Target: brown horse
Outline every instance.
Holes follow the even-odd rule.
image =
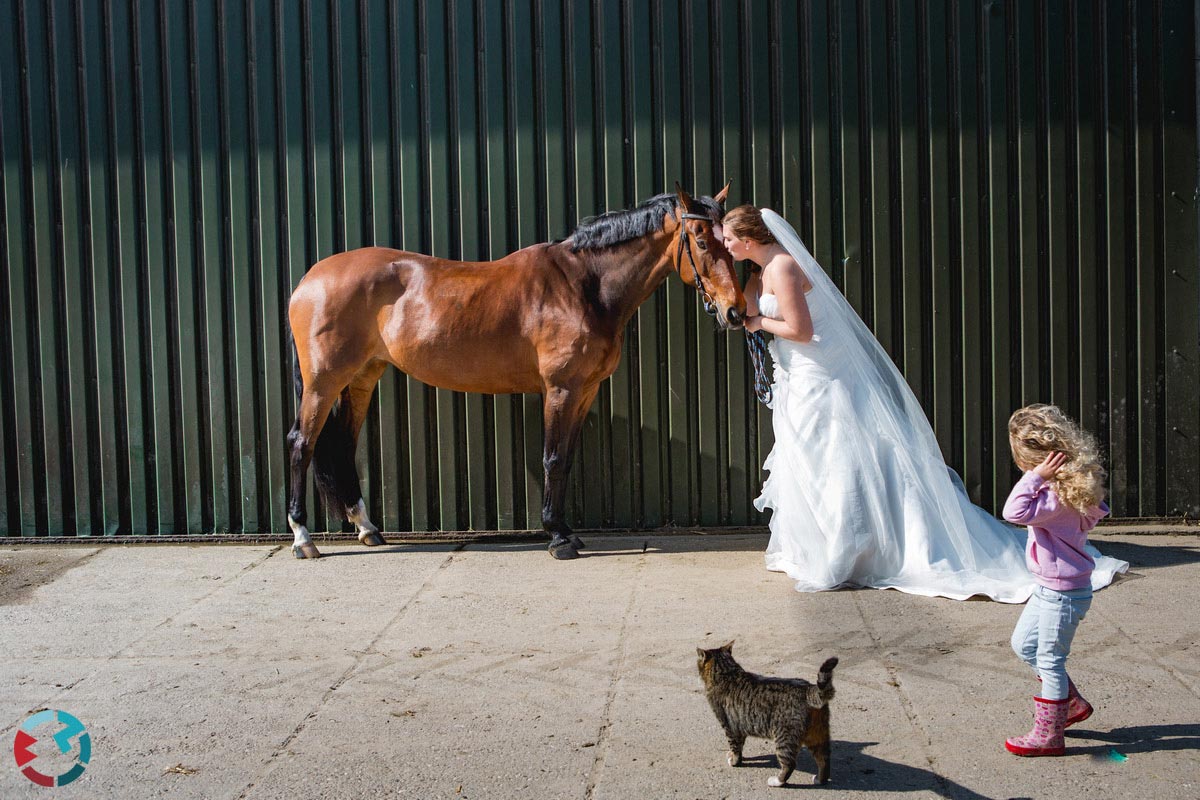
[[[543,394],[544,417],[544,480],[543,527],[551,536],[549,551],[556,559],[576,558],[583,543],[571,533],[564,518],[566,479],[580,428],[601,384],[618,366],[626,322],[672,271],[695,288],[723,327],[739,327],[747,308],[730,257],[713,228],[722,216],[728,185],[713,198],[691,198],[685,191],[655,196],[633,210],[611,212],[583,221],[565,241],[529,246],[495,262],[460,262],[372,246],[327,257],[309,270],[290,297],[289,316],[296,357],[297,418],[288,438],[291,468],[289,522],[294,534],[293,554],[300,559],[320,556],[305,526],[306,471],[312,461],[318,488],[330,507],[344,511],[368,547],[385,542],[366,514],[354,457],[356,443],[375,385],[389,364],[430,385],[463,392]]]

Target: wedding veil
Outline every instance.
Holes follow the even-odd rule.
[[[964,517],[964,508],[972,507],[961,480],[947,465],[924,411],[902,375],[876,338],[811,254],[790,224],[772,210],[763,208],[761,212],[763,220],[776,239],[797,262],[813,286],[808,295],[810,304],[818,304],[823,311],[821,340],[837,340],[846,360],[843,365],[851,379],[857,382],[866,406],[857,410],[867,418],[859,420],[865,429],[876,429],[880,438],[890,442],[908,474],[907,490],[921,494],[920,500],[937,508],[947,542],[956,552],[957,558],[950,559],[971,570],[989,564],[988,554],[978,553],[983,564],[976,564],[978,542],[972,542],[970,521]],[[998,527],[1016,537],[1019,531],[983,512]],[[900,521],[879,519],[878,524],[896,526]],[[934,562],[939,561],[939,553],[929,553]]]

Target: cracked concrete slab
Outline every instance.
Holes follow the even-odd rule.
[[[1200,563],[1200,535],[1098,535],[1102,550],[1133,562],[1135,575],[1098,594],[1078,636],[1070,667],[1098,711],[1071,731],[1064,759],[1017,759],[1003,751],[1003,738],[1027,726],[1036,682],[1007,646],[1020,607],[981,601],[960,602],[870,590],[800,594],[785,576],[763,570],[764,535],[589,537],[585,559],[555,563],[539,544],[416,544],[377,548],[327,544],[319,561],[297,561],[275,546],[0,547],[0,728],[8,747],[19,723],[36,708],[60,708],[80,717],[93,737],[93,760],[72,790],[79,796],[217,798],[491,798],[762,797],[775,766],[769,742],[750,739],[743,768],[725,765],[723,736],[701,692],[694,649],[735,640],[734,654],[753,672],[809,678],[825,656],[839,655],[833,711],[833,783],[813,791],[849,798],[1192,798],[1200,796],[1200,617],[1193,608]],[[7,758],[0,768],[0,797],[45,797]],[[792,784],[803,786],[814,766],[804,755]]]

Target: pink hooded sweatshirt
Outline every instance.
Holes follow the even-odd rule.
[[[1085,514],[1062,502],[1043,478],[1032,471],[1024,474],[1014,487],[1003,509],[1003,517],[1011,523],[1028,526],[1026,561],[1037,582],[1050,589],[1064,591],[1086,588],[1091,585],[1090,578],[1095,562],[1086,549],[1088,533],[1110,511],[1104,503],[1091,507]]]

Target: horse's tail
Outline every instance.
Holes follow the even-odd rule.
[[[361,498],[360,482],[355,459],[356,443],[351,431],[350,420],[350,398],[348,386],[336,402],[319,434],[313,450],[312,465],[315,485],[326,507],[337,516],[344,516],[348,510],[353,509]],[[297,401],[297,411],[303,396],[304,386],[294,337],[291,341],[293,358],[293,380]]]
[[[356,443],[351,431],[350,393],[347,386],[335,403],[317,439],[312,460],[315,483],[326,506],[338,516],[343,516],[357,505],[362,496],[355,458]]]
[[[299,404],[303,396],[303,381],[299,361],[298,353],[294,338],[289,327],[288,332],[288,339],[291,346],[291,350],[293,359],[293,381],[297,404],[297,412],[299,409]]]
[[[810,689],[808,699],[809,705],[815,708],[819,708],[828,704],[835,694],[833,683],[833,671],[839,661],[837,657],[833,657],[826,660],[821,666],[818,673],[817,683]]]

